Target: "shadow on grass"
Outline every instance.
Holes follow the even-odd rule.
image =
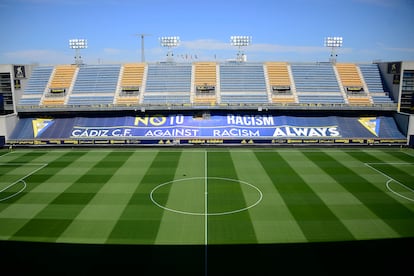
[[[409,270],[413,255],[408,253],[414,249],[414,238],[394,239],[344,242],[310,243],[259,245],[209,245],[207,249],[203,245],[197,246],[184,246],[110,245],[63,244],[55,243],[0,241],[1,272],[11,275],[124,275],[237,275],[276,275],[314,273],[326,275],[375,273],[396,275]],[[205,261],[207,252],[207,266]]]

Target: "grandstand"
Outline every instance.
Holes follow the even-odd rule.
[[[19,112],[74,110],[107,109],[135,109],[139,107],[162,110],[166,105],[180,108],[205,105],[207,109],[225,109],[230,106],[235,105],[248,109],[260,106],[272,109],[279,109],[283,106],[298,109],[308,109],[316,105],[323,105],[325,109],[334,109],[339,105],[341,110],[353,109],[369,110],[385,110],[394,111],[397,105],[384,89],[377,64],[329,63],[298,63],[276,62],[255,63],[245,62],[229,62],[219,63],[213,62],[169,63],[151,63],[108,65],[85,65],[78,67],[69,65],[41,66],[35,68],[28,84],[17,106]]]
[[[413,154],[411,149],[387,149],[391,146],[413,146],[414,63],[397,63],[398,70],[389,70],[395,63],[308,63],[273,61],[259,62],[209,61],[189,63],[162,62],[85,65],[26,66],[27,78],[14,79],[10,72],[10,83],[14,83],[15,112],[2,117],[0,123],[0,145],[8,145],[9,151],[2,149],[1,221],[5,226],[1,234],[2,259],[8,264],[24,262],[30,274],[35,264],[40,272],[52,265],[54,275],[69,267],[77,274],[95,270],[98,265],[107,274],[107,264],[113,265],[115,274],[126,264],[144,274],[157,274],[154,268],[181,268],[191,265],[222,272],[223,263],[233,259],[230,275],[240,263],[252,263],[250,256],[256,256],[274,270],[274,256],[279,256],[279,265],[289,259],[288,272],[292,272],[299,261],[306,271],[321,262],[331,264],[334,272],[350,257],[364,264],[368,255],[381,260],[378,264],[399,263],[410,255],[400,248],[408,249],[413,244],[412,179]],[[128,149],[129,146],[157,146],[146,149]],[[213,146],[252,146],[248,148],[218,148]],[[359,150],[333,147],[358,146]],[[160,265],[159,256],[165,256],[167,261]],[[68,147],[43,150],[36,147]],[[79,264],[86,265],[90,270],[79,269]],[[317,146],[317,150],[305,148],[301,146]],[[15,275],[17,266],[9,265]],[[346,257],[338,259],[338,251]],[[98,149],[92,147],[123,147]],[[182,147],[164,150],[168,146]],[[394,252],[391,256],[382,252]]]
[[[153,63],[132,63],[103,65],[63,65],[34,67],[16,107],[20,119],[14,131],[8,138],[10,144],[66,144],[96,143],[123,144],[202,144],[206,143],[223,144],[257,143],[264,144],[407,144],[407,131],[394,115],[398,108],[398,96],[394,95],[387,89],[378,64],[316,62],[312,63],[284,62],[242,62],[238,61],[179,63],[169,61]]]

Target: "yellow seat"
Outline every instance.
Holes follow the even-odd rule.
[[[197,62],[193,65],[195,65],[194,78],[194,82],[195,86],[211,86],[216,87],[217,83],[217,75],[216,68],[217,64],[214,62]],[[214,95],[209,94],[205,95],[201,95],[196,93],[194,100],[195,103],[199,103],[216,104],[216,95],[214,91]]]

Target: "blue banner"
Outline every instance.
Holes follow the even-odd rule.
[[[110,117],[86,117],[43,119],[29,118],[21,119],[10,139],[99,139],[103,138],[116,139],[185,139],[189,138],[226,139],[255,139],[316,138],[353,138],[357,137],[368,138],[391,138],[402,139],[406,138],[399,132],[393,117],[344,117],[338,116],[316,117],[307,117],[241,114],[213,115],[205,118],[188,115],[174,114],[168,115]]]
[[[278,117],[263,115],[237,115],[229,114],[225,116],[212,116],[208,119],[196,118],[191,116],[177,115],[164,116],[115,118],[109,122],[106,120],[101,120],[91,121],[90,118],[80,118],[73,127],[70,137],[75,138],[108,137],[171,138],[187,138],[192,137],[219,138],[231,137],[235,138],[246,137],[258,138],[275,137],[341,137],[340,131],[336,122],[324,122],[318,121],[313,123],[308,120],[303,122],[282,117]]]

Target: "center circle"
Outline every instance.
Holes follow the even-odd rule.
[[[255,186],[245,181],[235,179],[219,177],[192,177],[169,181],[158,185],[151,191],[150,196],[151,201],[159,207],[165,210],[177,213],[189,215],[202,216],[229,215],[247,210],[259,204],[263,197],[263,193]],[[240,198],[240,192],[243,192],[243,198]]]

